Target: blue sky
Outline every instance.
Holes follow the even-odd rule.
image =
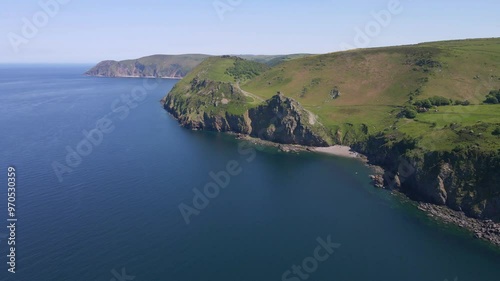
[[[481,1],[397,0],[306,1],[292,0],[193,0],[185,1],[151,0],[24,0],[20,1],[2,1],[0,12],[0,62],[43,63],[94,63],[107,59],[118,60],[156,54],[202,53],[215,55],[228,54],[274,54],[297,53],[326,53],[340,50],[347,47],[370,47],[409,44],[450,39],[500,37],[500,0]],[[49,16],[39,3],[57,3],[58,11]],[[372,12],[378,12],[383,10],[391,15],[390,22],[377,21]],[[24,32],[27,20],[36,28],[36,32]],[[401,5],[396,13],[391,12],[388,8],[391,2]],[[366,35],[361,41],[360,30]],[[364,33],[368,29],[371,34]]]

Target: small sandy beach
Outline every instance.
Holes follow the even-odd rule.
[[[346,146],[334,145],[336,146],[324,147],[316,147],[312,149],[313,151],[323,153],[339,156],[351,158],[356,158],[360,157],[360,154],[352,151],[350,147]]]

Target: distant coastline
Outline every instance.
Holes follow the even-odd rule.
[[[156,79],[166,79],[179,80],[183,79],[183,77],[169,76],[143,76],[133,75],[115,76],[99,75],[95,75],[85,74],[83,75],[89,77],[108,78],[137,78]]]

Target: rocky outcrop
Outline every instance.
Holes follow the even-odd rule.
[[[354,150],[367,156],[371,163],[383,167],[385,171],[371,179],[379,187],[399,190],[416,200],[447,207],[473,218],[500,220],[500,152],[490,152],[471,147],[449,151],[422,151],[418,145],[418,140],[409,138],[400,139],[381,133],[355,143],[348,143]],[[298,144],[306,146],[327,146],[333,142],[319,121],[296,101],[279,93],[260,105],[250,106],[244,93],[230,83],[194,79],[188,83],[178,84],[164,100],[164,108],[178,119],[182,126],[193,129],[238,133],[280,144]],[[343,134],[337,129],[337,135]]]
[[[461,228],[469,230],[476,238],[488,241],[500,247],[500,223],[496,223],[491,220],[480,220],[467,217],[463,212],[455,211],[448,208],[427,203],[419,203],[418,208],[423,211],[424,211],[431,217],[437,219],[441,222],[454,224]]]
[[[416,200],[449,207],[453,210],[463,212],[469,217],[481,219],[490,219],[500,222],[500,153],[484,151],[477,148],[456,149],[452,151],[439,151],[427,152],[419,150],[413,140],[402,140],[398,142],[392,142],[384,137],[379,136],[370,138],[366,143],[358,143],[354,149],[368,156],[372,164],[380,165],[385,169],[384,180],[384,186],[391,189],[397,189]]]
[[[445,205],[448,197],[447,188],[451,186],[453,181],[453,171],[451,168],[449,163],[443,163],[437,166],[438,170],[437,174],[429,174],[429,171],[424,171],[420,169],[417,170],[415,176],[416,178],[415,191],[419,193],[428,197],[429,201],[439,205]]]
[[[328,143],[320,133],[321,129],[315,130],[315,120],[311,120],[310,113],[305,110],[298,102],[293,99],[285,97],[283,94],[279,93],[270,99],[263,105],[250,109],[248,114],[251,121],[251,126],[252,130],[250,135],[262,139],[274,142],[286,144],[299,144],[313,146],[328,146]]]
[[[244,94],[230,83],[195,79],[187,86],[174,88],[163,101],[165,109],[173,115],[183,127],[198,130],[209,130],[221,132],[232,132],[244,134],[265,140],[283,144],[297,144],[309,146],[328,146],[328,138],[323,127],[312,114],[303,108],[298,102],[279,93],[259,106],[249,108]],[[240,111],[240,113],[230,113],[235,111]]]
[[[202,80],[194,79],[186,87],[178,86],[174,87],[172,90],[162,101],[164,108],[176,118],[183,127],[195,130],[208,130],[222,132],[234,132],[238,133],[249,134],[251,130],[250,123],[246,109],[244,113],[238,114],[229,113],[233,109],[245,107],[246,98],[241,91],[228,82],[218,82],[207,80]]]
[[[381,175],[370,175],[371,182],[375,187],[380,188],[384,188],[385,180],[384,182],[384,177]]]

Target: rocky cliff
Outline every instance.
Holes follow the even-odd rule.
[[[365,142],[354,145],[356,150],[367,155],[372,163],[384,167],[385,171],[384,178],[385,186],[392,189],[398,189],[414,199],[439,205],[445,205],[454,210],[463,212],[467,215],[474,218],[500,220],[500,152],[485,151],[475,148],[457,148],[449,152],[437,151],[424,151],[416,147],[417,140],[407,139],[393,142],[386,136],[380,135],[371,137]]]
[[[298,102],[293,99],[285,97],[282,93],[278,93],[262,105],[249,109],[248,114],[251,124],[251,130],[250,135],[261,139],[284,144],[297,144],[313,146],[328,146],[326,134],[322,125],[318,123],[315,116],[303,108]]]
[[[399,190],[414,199],[461,211],[473,218],[500,220],[500,162],[498,105],[484,105],[479,102],[484,96],[477,98],[474,106],[459,100],[441,97],[447,105],[434,106],[432,112],[426,111],[417,113],[413,108],[425,95],[423,86],[430,82],[433,72],[437,75],[448,70],[439,68],[439,62],[446,44],[442,48],[414,46],[351,52],[314,56],[283,63],[270,69],[229,56],[208,58],[176,85],[163,101],[165,109],[174,115],[184,127],[193,129],[236,132],[280,144],[299,144],[307,146],[325,146],[337,144],[351,146],[355,151],[366,155],[371,163],[383,167],[386,174],[376,177],[380,186]],[[370,82],[365,81],[367,74],[374,68],[378,74],[380,63],[391,63],[392,67],[387,77],[378,76]],[[476,89],[477,78],[470,78],[469,89]],[[399,114],[405,110],[416,113],[410,117]],[[342,95],[333,97],[331,93],[342,88]],[[500,80],[497,76],[486,75],[490,81]],[[300,103],[306,103],[314,113],[309,112]],[[455,88],[453,97],[464,90]],[[285,95],[271,93],[285,89]],[[426,101],[436,100],[440,97],[429,97]],[[376,83],[384,81],[385,85],[378,87]],[[372,68],[365,68],[368,63],[373,63]],[[401,85],[410,85],[402,90]],[[403,75],[395,80],[395,75]],[[364,90],[356,87],[364,85]]]
[[[230,83],[194,79],[188,87],[175,87],[163,100],[164,108],[174,116],[185,128],[210,130],[222,132],[232,132],[246,134],[266,140],[284,144],[296,144],[312,146],[328,146],[328,139],[323,127],[316,119],[314,115],[303,108],[298,102],[279,93],[263,103],[252,107],[247,104],[245,94]]]
[[[471,217],[500,221],[500,153],[471,148],[455,149],[449,152],[425,151],[418,147],[418,140],[409,138],[393,139],[383,133],[355,143],[343,143],[352,146],[354,150],[367,155],[371,163],[382,166],[385,170],[384,185],[389,188],[399,190],[414,199],[439,205],[446,205],[454,210],[461,211]],[[334,143],[323,126],[314,115],[301,106],[299,102],[280,93],[259,105],[250,105],[244,93],[230,82],[218,82],[207,80],[194,79],[186,86],[176,86],[163,100],[164,108],[176,118],[182,126],[193,129],[240,133],[265,140],[283,144],[298,144],[308,146],[327,146]]]
[[[110,60],[102,61],[85,73],[85,75],[91,76],[110,77],[148,77],[171,78],[181,78],[185,76],[208,56],[204,55],[156,55],[133,60],[117,61]]]
[[[114,61],[104,61],[99,63],[94,67],[85,73],[85,74],[89,76],[108,77],[144,77],[177,78],[182,78],[187,74],[187,70],[183,70],[182,66],[177,64],[173,64],[166,68],[159,69],[156,65],[145,65],[138,62],[131,64],[125,64],[120,62]]]

